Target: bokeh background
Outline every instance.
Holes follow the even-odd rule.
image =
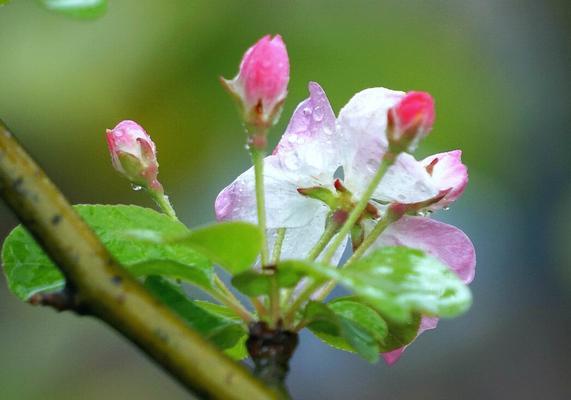
[[[46,12],[31,1],[17,0],[0,9],[0,115],[74,203],[131,203],[152,206],[142,193],[136,193],[111,169],[103,133],[122,119],[135,119],[148,129],[160,149],[161,177],[183,221],[193,226],[213,221],[212,203],[219,190],[249,165],[242,130],[232,103],[217,81],[218,76],[233,77],[243,51],[265,33],[281,33],[288,45],[291,62],[290,93],[282,119],[271,140],[275,143],[295,105],[306,97],[306,83],[312,79],[323,85],[336,111],[358,90],[372,86],[427,90],[436,97],[438,117],[435,131],[424,143],[419,155],[459,148],[472,176],[467,192],[451,210],[434,216],[460,226],[474,241],[479,257],[472,310],[461,318],[442,322],[439,328],[420,337],[395,366],[370,365],[355,356],[334,351],[306,334],[294,359],[289,384],[297,399],[571,399],[571,120],[570,54],[571,6],[567,0],[446,0],[324,1],[115,0],[104,17],[87,23]],[[97,321],[24,305],[9,293],[0,278],[0,399],[186,399],[188,395],[125,340]],[[3,204],[0,208],[0,237],[4,237],[17,222]]]

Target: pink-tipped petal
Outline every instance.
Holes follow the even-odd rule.
[[[449,267],[466,284],[471,282],[474,278],[476,266],[476,254],[472,243],[465,233],[453,226],[423,217],[413,217],[405,216],[390,226],[378,239],[374,246],[406,246],[422,250],[437,258]],[[439,318],[423,316],[418,331],[417,337],[423,332],[437,327]],[[388,365],[394,364],[401,356],[407,346],[382,354]]]
[[[337,135],[335,128],[335,116],[325,93],[321,87],[315,82],[310,82],[308,87],[310,96],[299,104],[294,112],[286,130],[275,149],[273,153],[281,162],[284,168],[290,171],[315,177],[317,181],[330,185],[336,169],[341,165],[339,153],[343,147],[343,143]]]
[[[383,358],[388,365],[391,366],[398,361],[408,346],[404,346],[389,352],[382,353]],[[420,326],[416,337],[428,330],[434,329],[437,327],[439,319],[435,317],[431,317],[423,316],[421,320]]]
[[[302,174],[298,171],[292,172],[275,156],[269,156],[264,159],[264,181],[267,225],[268,229],[303,227],[309,224],[318,213],[327,213],[327,206],[320,202],[298,194],[297,188],[315,186],[317,183],[313,177]],[[240,220],[253,223],[257,223],[254,170],[250,168],[224,189],[220,193],[215,202],[215,212],[218,220]]]
[[[449,267],[466,285],[474,279],[476,261],[475,250],[471,241],[461,230],[450,225],[423,217],[405,216],[388,227],[375,243],[375,247],[400,245],[422,250],[438,259]],[[417,336],[427,330],[436,328],[439,318],[423,316],[421,322]],[[402,354],[407,346],[406,346],[387,353],[383,353],[383,357],[389,366],[394,364]]]
[[[394,164],[391,166],[375,191],[373,195],[374,199],[386,202],[408,204],[422,202],[433,198],[439,194],[439,190],[422,164],[416,160],[413,156],[407,153],[401,153],[397,158]],[[362,187],[368,184],[372,178],[376,169],[364,175]]]
[[[402,347],[392,351],[384,353],[382,353],[382,356],[386,363],[390,366],[391,366],[395,363],[396,363],[403,353],[406,347]]]
[[[456,227],[424,217],[405,216],[396,222],[390,225],[375,243],[375,247],[400,245],[422,250],[438,259],[454,271],[463,282],[467,284],[473,280],[475,274],[476,258],[474,246],[466,234]]]
[[[461,161],[462,150],[455,150],[449,152],[441,153],[430,156],[421,161],[431,176],[432,183],[441,190],[450,190],[446,196],[437,203],[430,207],[433,211],[447,206],[460,197],[464,191],[468,182],[468,173],[467,168]]]

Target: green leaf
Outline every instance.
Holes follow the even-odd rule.
[[[203,300],[193,300],[194,303],[205,310],[220,317],[236,322],[240,322],[242,321],[238,315],[231,309],[226,306],[218,304]]]
[[[255,263],[262,246],[262,238],[259,230],[257,226],[243,222],[224,222],[195,230],[181,237],[171,240],[171,243],[178,243],[186,245],[208,256],[211,260],[227,270],[232,274],[236,274],[244,271],[248,269]]]
[[[425,254],[419,250],[402,247],[384,247],[375,251],[348,267],[340,270],[322,264],[297,261],[288,261],[281,264],[279,268],[290,268],[303,271],[314,277],[317,281],[334,280],[350,290],[389,319],[401,323],[411,322],[418,313],[432,316],[453,317],[465,312],[471,304],[471,293],[467,286],[446,266],[434,258]]]
[[[281,270],[278,269],[273,273],[268,274],[260,271],[250,270],[243,272],[233,277],[232,284],[235,288],[244,294],[251,297],[266,295],[270,294],[272,282],[272,276],[275,276],[276,281],[279,288],[294,288],[304,275],[299,272],[291,269]]]
[[[153,210],[136,206],[116,205],[79,205],[74,208],[92,228],[116,259],[137,276],[160,273],[175,278],[185,279],[202,287],[210,287],[212,279],[212,266],[206,257],[184,245],[150,243],[128,238],[126,232],[133,230],[150,230],[162,235],[185,235],[189,230],[182,224]],[[64,286],[63,276],[23,227],[19,226],[13,230],[5,240],[2,250],[2,259],[9,288],[21,299],[26,300],[36,292],[56,290]]]
[[[60,13],[69,16],[84,19],[91,19],[96,18],[104,14],[107,8],[107,0],[38,0],[40,4],[44,6],[46,9]]]
[[[195,285],[208,292],[214,290],[212,278],[212,270],[203,266],[198,266],[190,264],[184,264],[171,260],[166,259],[160,260],[150,260],[132,264],[126,264],[125,267],[132,275],[139,277],[154,275],[159,275],[181,280]]]
[[[388,352],[410,344],[416,338],[421,322],[421,314],[414,314],[410,322],[404,323],[400,322],[396,322],[383,316],[378,314],[389,331],[380,339],[379,346],[381,352]],[[353,302],[358,302],[369,307],[366,303],[362,300],[355,296],[345,296],[332,300],[329,304],[331,308],[335,309],[337,303]],[[373,326],[376,324],[367,324],[367,326]],[[375,331],[379,332],[380,328],[376,328]],[[372,310],[377,313],[379,311]]]
[[[247,335],[247,331],[242,324],[237,322],[232,319],[221,316],[206,310],[189,298],[176,286],[159,276],[149,276],[145,282],[145,286],[166,305],[183,319],[193,328],[221,349],[230,349],[233,355],[237,353],[236,345]]]
[[[334,309],[322,303],[310,301],[305,310],[304,319],[311,321],[308,326],[313,333],[328,344],[338,349],[355,352],[371,363],[378,361],[380,352],[378,342],[386,331],[386,326],[381,318],[371,309],[367,310],[367,306],[354,302],[341,303]]]

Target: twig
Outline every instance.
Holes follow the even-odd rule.
[[[150,294],[139,282],[128,274],[112,257],[93,232],[75,212],[60,192],[11,135],[0,120],[0,194],[33,236],[63,273],[78,305],[87,308],[91,314],[104,321],[128,338],[196,395],[209,398],[238,399],[276,399],[278,395],[266,387],[241,366],[226,357]]]

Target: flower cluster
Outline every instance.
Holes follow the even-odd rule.
[[[467,167],[461,162],[461,150],[436,154],[418,161],[411,153],[432,128],[435,120],[434,100],[430,94],[416,91],[404,92],[379,87],[366,89],[355,94],[336,116],[323,89],[315,82],[309,82],[309,97],[297,106],[284,133],[272,153],[264,158],[269,128],[278,120],[286,96],[289,79],[289,62],[286,48],[279,34],[273,38],[265,36],[245,53],[238,75],[232,80],[221,79],[224,85],[238,101],[242,118],[248,129],[248,142],[254,165],[221,191],[214,204],[218,221],[244,221],[256,224],[262,238],[259,265],[273,273],[264,275],[270,279],[269,304],[264,304],[248,292],[259,316],[266,315],[273,326],[297,331],[305,325],[296,315],[310,298],[323,301],[333,286],[307,278],[300,280],[295,289],[279,285],[276,275],[278,259],[316,261],[331,268],[350,268],[354,262],[384,247],[401,246],[419,250],[437,259],[455,273],[457,279],[443,266],[441,271],[466,284],[472,281],[475,271],[475,250],[469,238],[459,228],[431,219],[433,212],[447,208],[463,194],[468,181]],[[124,121],[106,133],[114,167],[134,184],[145,188],[165,212],[176,219],[174,212],[157,179],[158,169],[155,146],[142,127],[131,121]],[[438,317],[425,314],[410,332],[414,335],[436,327]],[[385,349],[384,358],[390,365],[399,358],[406,346],[394,349],[403,342]],[[245,308],[237,307],[238,300],[230,299],[229,305],[248,323],[254,318]],[[269,248],[273,248],[278,257],[269,258]],[[350,258],[341,264],[348,249],[352,251]],[[246,279],[257,278],[255,274],[246,275]]]
[[[309,85],[309,97],[298,105],[282,137],[272,153],[264,159],[265,204],[267,216],[266,228],[270,249],[280,230],[286,229],[281,258],[302,260],[318,242],[333,217],[340,218],[339,225],[363,195],[384,160],[388,160],[388,169],[368,199],[367,207],[330,261],[338,265],[347,245],[357,249],[364,239],[385,216],[391,216],[391,222],[366,251],[385,246],[400,245],[422,250],[448,265],[465,284],[474,278],[475,252],[470,239],[458,228],[430,218],[432,212],[446,208],[462,194],[468,181],[467,167],[462,163],[460,150],[437,154],[419,161],[409,153],[431,129],[434,122],[434,102],[429,94],[422,92],[405,92],[379,88],[366,89],[354,95],[336,116],[323,89],[312,81]],[[222,191],[215,201],[215,211],[218,220],[239,220],[257,223],[254,168],[250,168]],[[437,318],[425,316],[418,333],[437,327]],[[383,354],[388,363],[396,362],[404,348]],[[249,50],[242,64],[252,63],[256,48]],[[278,96],[264,101],[272,104],[283,100],[283,89]],[[261,86],[275,87],[258,77]]]

